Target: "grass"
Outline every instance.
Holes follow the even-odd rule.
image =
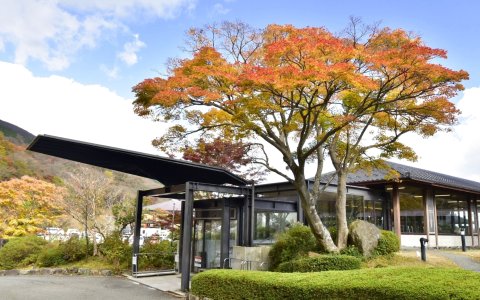
[[[450,260],[444,257],[427,252],[427,261],[423,262],[415,250],[404,250],[399,252],[392,255],[386,256],[382,256],[371,259],[363,263],[362,267],[365,268],[397,267],[434,267],[455,268],[459,268],[456,264]]]
[[[467,251],[466,252],[462,252],[459,248],[459,250],[450,250],[448,251],[456,254],[463,255],[467,256],[471,258],[475,261],[479,263],[480,263],[480,249],[476,248],[478,249],[467,249]]]

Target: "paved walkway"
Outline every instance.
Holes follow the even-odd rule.
[[[158,290],[169,294],[179,298],[185,298],[186,294],[180,291],[181,283],[181,274],[169,275],[158,276],[144,277],[139,277],[135,278],[128,274],[124,274],[125,277],[133,281],[138,283]]]
[[[456,253],[452,251],[440,250],[431,249],[427,250],[427,256],[429,251],[430,252],[431,252],[449,259],[459,266],[460,267],[464,269],[473,271],[480,272],[480,263],[477,262],[471,258],[466,255],[460,253]]]

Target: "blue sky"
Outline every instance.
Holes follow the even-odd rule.
[[[164,126],[136,117],[131,110],[131,87],[146,78],[157,76],[164,73],[167,58],[186,55],[181,50],[187,28],[225,20],[240,20],[260,28],[272,23],[305,26],[322,26],[336,33],[345,27],[350,16],[360,17],[367,24],[380,21],[382,26],[405,29],[421,36],[428,46],[447,50],[449,58],[441,63],[453,69],[464,69],[470,73],[470,80],[463,83],[467,90],[455,99],[464,112],[460,126],[448,135],[442,135],[421,143],[419,167],[438,169],[438,160],[454,154],[460,158],[439,170],[460,176],[480,180],[480,159],[471,161],[480,144],[474,134],[480,123],[480,105],[476,104],[480,97],[480,1],[461,1],[428,0],[379,1],[368,0],[358,1],[260,1],[225,0],[221,1],[179,0],[0,0],[0,119],[14,123],[36,134],[47,133],[142,151],[155,153],[149,141],[160,134]],[[419,142],[412,136],[412,142]],[[434,147],[436,155],[431,154]]]

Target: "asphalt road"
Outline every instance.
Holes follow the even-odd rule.
[[[68,276],[0,276],[0,300],[43,300],[47,299],[86,300],[133,300],[138,299],[147,300],[154,299],[177,300],[179,299],[163,292],[139,284],[120,277],[90,277]]]

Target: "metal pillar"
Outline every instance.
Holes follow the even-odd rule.
[[[144,194],[143,191],[138,190],[137,194],[136,209],[135,216],[135,220],[134,235],[133,242],[132,265],[132,275],[133,275],[137,274],[138,270],[138,255],[140,251],[140,238],[141,222],[143,206],[143,198]]]
[[[188,292],[190,285],[190,278],[192,254],[191,251],[192,234],[193,218],[193,191],[190,182],[187,182],[185,188],[185,209],[183,217],[183,227],[182,248],[181,259],[182,263],[181,270],[181,290],[184,292]]]
[[[228,199],[224,199],[223,202],[222,218],[221,231],[221,241],[220,262],[222,265],[225,260],[225,259],[229,257],[229,253],[230,231],[230,204]]]
[[[183,252],[183,243],[184,229],[185,209],[185,201],[182,201],[181,204],[181,212],[182,220],[180,224],[180,228],[179,247],[178,254],[179,258],[178,265],[178,269],[181,273],[182,263],[182,261],[181,256]]]

